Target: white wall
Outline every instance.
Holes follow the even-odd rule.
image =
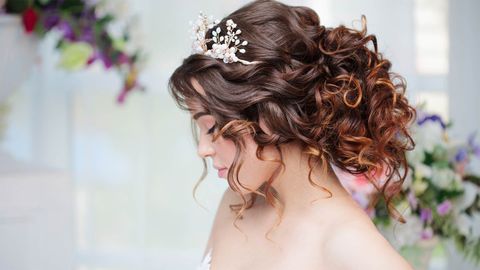
[[[450,66],[448,90],[449,90],[449,105],[451,109],[451,116],[454,123],[454,134],[466,138],[473,130],[477,130],[480,137],[480,86],[479,82],[480,56],[479,52],[480,44],[480,17],[477,15],[480,10],[480,2],[473,0],[460,0],[458,1],[450,1],[449,10],[450,15],[449,26],[450,36],[449,40],[450,46]]]
[[[190,133],[188,115],[179,111],[167,93],[166,80],[173,70],[190,51],[189,20],[194,20],[199,9],[220,18],[247,1],[167,1],[139,0],[128,2],[128,12],[140,14],[140,29],[137,39],[148,49],[149,61],[141,79],[147,87],[147,93],[133,93],[122,107],[114,103],[121,82],[114,72],[104,72],[100,64],[88,70],[71,74],[54,68],[58,57],[52,50],[53,40],[42,43],[40,48],[41,60],[29,78],[10,100],[12,110],[8,117],[8,128],[1,148],[19,159],[70,172],[72,176],[72,220],[75,230],[73,240],[75,244],[73,269],[192,269],[200,261],[217,204],[226,184],[212,175],[199,187],[197,199],[209,210],[207,212],[193,200],[191,192],[194,184],[200,175],[202,166],[196,154]],[[361,14],[366,14],[369,32],[376,34],[379,41],[379,50],[392,60],[394,70],[405,76],[409,83],[407,91],[412,99],[442,96],[446,74],[433,76],[422,74],[416,68],[416,1],[372,1],[323,0],[319,1],[287,1],[291,4],[311,6],[319,12],[323,24],[331,26],[341,23],[351,26],[353,20],[358,28]],[[471,104],[466,110],[475,107],[471,98],[474,93],[473,79],[465,83],[461,95],[456,95],[449,105],[453,108],[466,101]],[[452,80],[465,80],[465,66],[453,63]],[[476,118],[472,115],[467,122],[461,117],[458,126],[470,124]],[[447,112],[448,107],[440,103],[434,108],[441,112]],[[478,39],[465,34],[472,39],[471,51]],[[8,247],[0,245],[0,252]],[[458,118],[456,111],[451,116]]]

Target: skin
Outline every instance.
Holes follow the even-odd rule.
[[[307,155],[301,151],[300,146],[296,143],[282,145],[283,157],[286,169],[274,176],[278,163],[259,160],[255,155],[256,145],[251,136],[246,136],[245,160],[239,175],[240,182],[252,189],[256,190],[270,177],[275,176],[273,185],[285,207],[280,225],[267,234],[272,241],[265,238],[265,234],[276,224],[278,217],[275,209],[259,196],[253,207],[245,211],[243,219],[238,219],[236,224],[241,228],[240,232],[233,224],[236,215],[229,209],[229,205],[243,202],[240,195],[228,187],[224,194],[218,208],[204,255],[212,247],[211,270],[300,269],[412,269],[410,265],[403,259],[378,231],[371,220],[346,191],[331,168],[325,174],[320,167],[313,170],[312,177],[317,183],[332,192],[332,197],[326,192],[308,183],[308,169]],[[202,115],[196,121],[200,132],[197,153],[202,158],[210,157],[215,165],[221,167],[229,167],[235,156],[235,145],[230,141],[220,137],[215,143],[207,132],[216,122],[212,115]],[[263,157],[269,159],[280,158],[274,146],[265,148]],[[194,78],[191,83],[200,94],[205,95],[205,90]],[[271,133],[265,127],[260,116],[259,126],[267,133]],[[248,198],[249,192],[245,189],[240,190]],[[192,116],[200,111],[193,109]]]

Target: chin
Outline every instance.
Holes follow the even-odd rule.
[[[245,188],[237,184],[237,185],[240,190],[239,192],[244,195],[255,193],[250,190],[257,191],[258,191],[263,188],[263,187],[266,182],[265,180],[248,181],[242,180],[246,178],[239,177],[241,178],[239,180],[243,186],[247,187],[248,189]],[[269,179],[264,177],[259,177],[257,176],[256,178],[252,177],[249,179]],[[233,189],[231,186],[230,188],[233,190]]]
[[[239,179],[235,179],[235,172],[233,176],[234,184],[238,189],[240,193],[244,195],[255,193],[252,191],[259,191],[269,179],[273,177],[275,172],[281,165],[273,164],[269,161],[263,161],[257,160],[257,156],[253,156],[248,159],[240,169],[239,175]],[[238,183],[239,181],[243,186]],[[246,188],[242,187],[245,186]]]

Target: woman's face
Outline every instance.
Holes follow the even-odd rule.
[[[218,131],[216,125],[215,118],[211,115],[201,111],[200,109],[192,106],[192,115],[198,128],[198,138],[199,142],[197,152],[198,155],[203,158],[210,157],[212,160],[214,168],[219,171],[219,177],[227,180],[228,170],[233,169],[232,164],[235,158],[236,148],[234,142],[221,136],[213,143],[213,132],[211,133],[208,131]],[[279,166],[278,162],[259,160],[256,156],[257,145],[249,133],[245,138],[245,150],[241,153],[243,156],[243,163],[239,173],[239,182],[250,189],[256,190],[273,175],[275,169]],[[262,157],[266,159],[279,159],[279,155],[275,148],[271,146],[264,147]],[[197,91],[204,96],[204,90],[200,84],[194,79],[192,79],[192,84]],[[242,194],[247,194],[251,192],[240,185],[236,184]],[[265,131],[261,119],[260,121],[260,127]]]

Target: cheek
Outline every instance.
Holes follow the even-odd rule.
[[[279,165],[279,163],[271,161],[262,161],[256,157],[256,153],[257,145],[251,136],[248,136],[245,141],[245,148],[243,163],[239,173],[239,180],[242,185],[248,187],[249,189],[256,190],[271,177],[275,170]],[[222,145],[225,160],[229,162],[224,164],[228,166],[233,170],[231,165],[234,159],[236,150],[233,142],[229,141],[223,141],[221,147]],[[279,159],[279,156],[275,149],[270,147],[266,147],[263,152],[262,157],[265,159]],[[247,189],[240,186],[239,187],[244,195],[252,192]]]
[[[218,161],[219,164],[226,167],[231,167],[231,165],[234,159],[236,151],[235,146],[235,145],[232,141],[224,139],[225,138],[222,137],[218,138],[215,144],[215,150]]]

